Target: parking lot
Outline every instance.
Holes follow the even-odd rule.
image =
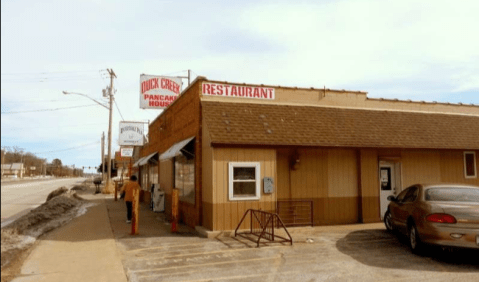
[[[139,237],[128,235],[129,227],[124,221],[124,203],[109,201],[108,206],[113,231],[122,256],[123,265],[130,281],[410,281],[479,281],[479,251],[462,251],[446,252],[436,249],[428,249],[427,255],[419,256],[412,254],[406,244],[386,231],[382,223],[297,228],[289,229],[294,241],[293,246],[285,244],[269,243],[257,248],[255,243],[239,237],[235,238],[222,236],[212,239],[201,238],[184,226],[177,235],[169,234],[169,224],[164,221],[163,214],[153,213],[142,206]]]

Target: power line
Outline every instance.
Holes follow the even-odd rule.
[[[96,80],[101,79],[98,77],[95,77],[91,78],[79,78],[59,79],[53,79],[35,78],[31,78],[29,81],[24,79],[22,80],[2,80],[2,83],[20,83],[18,82],[25,83],[39,83],[54,82],[73,81],[79,81],[92,80]]]
[[[101,142],[99,141],[91,143],[88,144],[84,144],[79,146],[63,149],[59,150],[48,151],[44,152],[38,152],[32,154],[41,154],[52,153],[59,152],[63,151],[72,150],[89,146],[95,145]]]
[[[8,112],[1,112],[1,114],[8,114],[25,113],[33,112],[50,111],[54,111],[68,109],[84,107],[96,106],[96,104],[92,104],[88,105],[77,106],[69,107],[60,108],[50,109],[44,109],[38,110],[26,111]]]
[[[21,104],[28,103],[39,103],[62,102],[76,102],[85,100],[83,99],[79,99],[77,100],[33,100],[35,101],[30,100],[26,100],[8,101],[2,101],[2,105],[4,103],[23,103]]]
[[[123,121],[124,121],[124,119],[116,102],[116,100],[114,100],[115,105]]]
[[[27,129],[40,129],[63,128],[80,127],[84,126],[99,125],[103,125],[103,123],[92,123],[88,124],[72,125],[59,126],[47,127],[15,127],[9,128],[2,126],[2,130],[6,130],[11,131]]]
[[[37,74],[39,75],[43,74],[47,74],[70,73],[74,73],[89,72],[98,71],[96,68],[95,70],[91,70],[75,71],[67,71],[49,72],[43,72],[25,73],[1,73],[1,75],[33,75]]]

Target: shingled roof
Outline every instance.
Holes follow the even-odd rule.
[[[202,113],[210,134],[212,144],[264,145],[283,146],[365,147],[449,149],[460,149],[479,150],[479,116],[412,112],[384,110],[374,110],[325,107],[243,103],[202,101]]]

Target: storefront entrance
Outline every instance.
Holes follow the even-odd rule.
[[[389,202],[387,199],[388,196],[393,195],[397,195],[398,189],[400,185],[400,163],[381,161],[379,165],[379,178],[380,200],[380,216],[382,220],[387,209]]]

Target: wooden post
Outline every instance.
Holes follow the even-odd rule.
[[[179,190],[175,188],[172,191],[172,204],[171,202],[172,209],[172,213],[171,232],[173,233],[177,232],[177,228],[179,209]]]
[[[115,188],[114,197],[114,201],[118,201],[117,194],[118,188],[118,184],[119,184],[116,180],[115,182]]]
[[[138,227],[139,223],[139,189],[134,189],[133,195],[132,210],[132,214],[131,231],[131,235],[138,235],[139,233]]]

